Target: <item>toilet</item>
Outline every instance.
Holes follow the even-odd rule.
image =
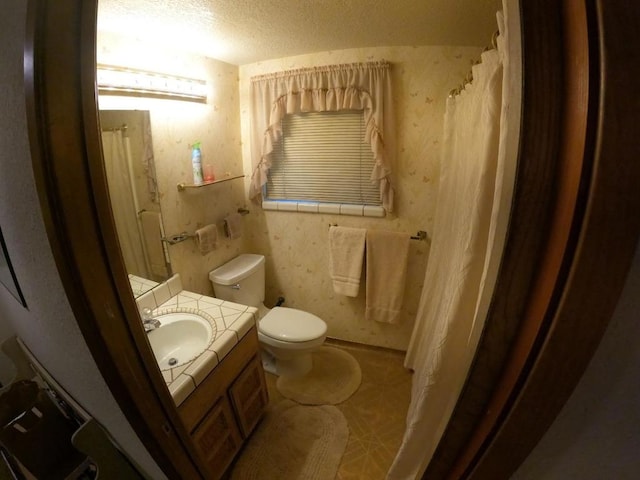
[[[209,277],[213,285],[215,297],[220,299],[258,308],[258,338],[263,351],[263,365],[266,371],[274,374],[293,377],[305,375],[312,367],[312,352],[321,346],[326,338],[327,325],[323,320],[313,314],[296,309],[283,307],[266,308],[263,303],[265,296],[265,256],[256,254],[241,254],[220,267],[210,272]]]

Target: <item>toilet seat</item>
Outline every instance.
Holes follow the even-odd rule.
[[[318,317],[310,313],[300,310],[284,307],[274,307],[264,317],[260,319],[258,327],[259,331],[263,335],[279,342],[296,343],[310,342],[324,337],[326,333],[327,327],[326,323]]]
[[[287,358],[301,354],[307,354],[319,347],[323,345],[326,338],[324,335],[316,339],[304,342],[291,342],[279,340],[265,335],[262,332],[258,331],[258,339],[262,347],[280,359]],[[277,351],[277,356],[275,353]]]

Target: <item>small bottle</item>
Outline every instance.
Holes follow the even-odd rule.
[[[203,175],[201,153],[200,146],[200,142],[195,142],[192,146],[192,158],[193,178],[193,182],[195,185],[199,185],[203,183]]]

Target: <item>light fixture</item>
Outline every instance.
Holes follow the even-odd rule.
[[[104,94],[140,96],[144,96],[201,102],[206,103],[207,97],[207,86],[205,81],[126,68],[100,65],[97,69],[97,80],[99,93]]]

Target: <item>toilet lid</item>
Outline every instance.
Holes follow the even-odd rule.
[[[263,334],[267,336],[278,340],[292,342],[303,342],[316,339],[326,334],[327,327],[324,321],[318,317],[310,313],[295,309],[283,307],[275,307],[259,321],[259,331]]]

